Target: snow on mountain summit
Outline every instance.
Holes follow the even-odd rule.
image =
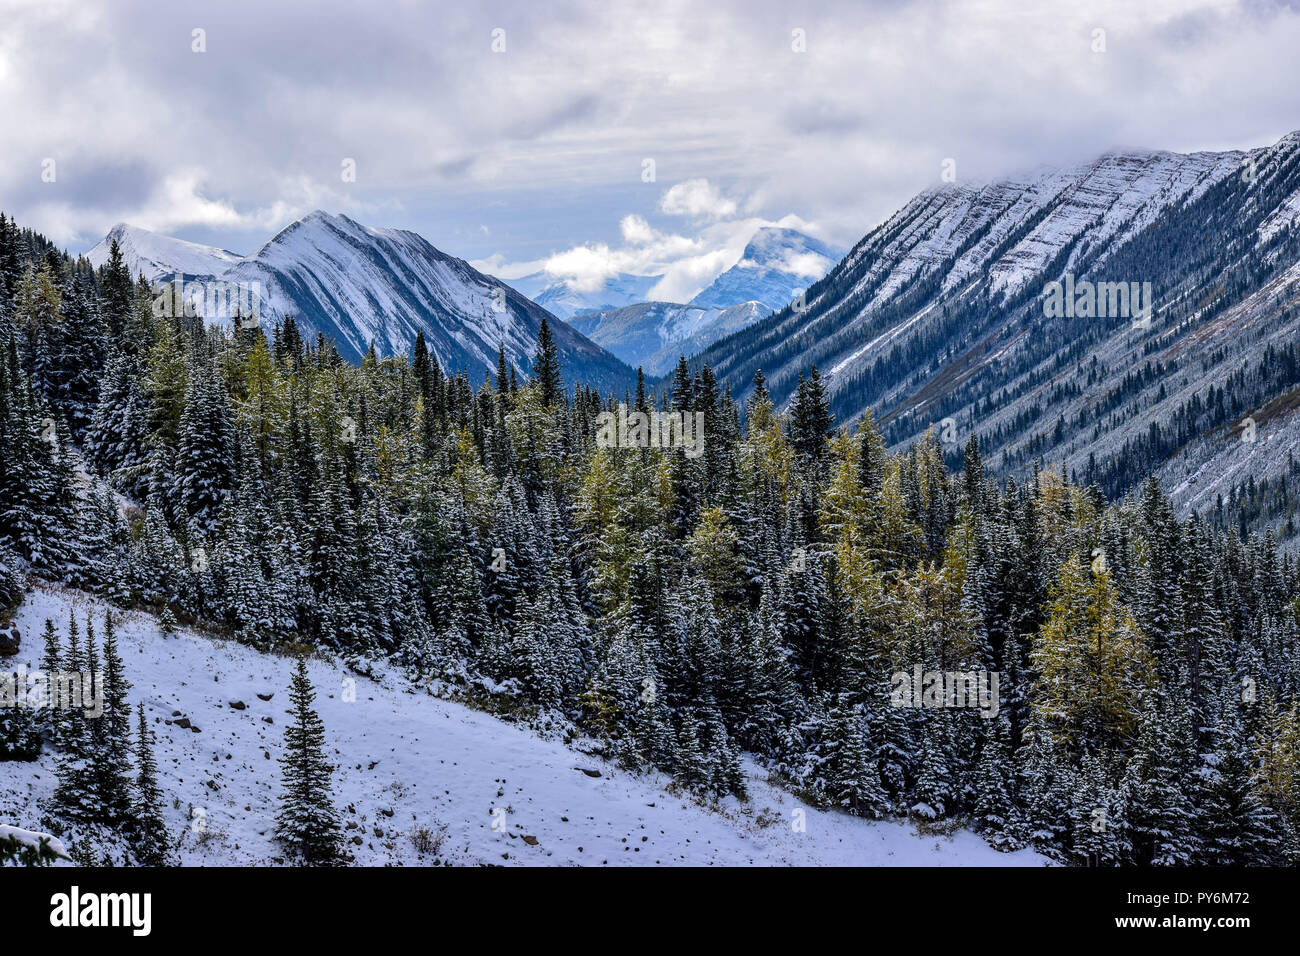
[[[829,272],[842,257],[843,253],[812,237],[792,229],[777,227],[764,227],[757,230],[746,246],[740,260],[687,303],[698,308],[727,308],[747,301],[757,301],[773,311],[783,308],[800,292]]]
[[[178,274],[190,277],[216,276],[240,261],[242,257],[237,253],[224,249],[177,239],[122,222],[114,226],[105,237],[87,253],[87,258],[97,268],[108,261],[111,244],[115,239],[133,278],[141,273],[150,282]]]

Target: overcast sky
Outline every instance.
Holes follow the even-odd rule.
[[[1267,0],[1183,0],[776,3],[763,0],[519,2],[193,2],[0,0],[0,207],[77,252],[87,250],[118,220],[249,254],[289,222],[318,207],[368,224],[414,229],[444,250],[509,278],[545,266],[581,281],[618,271],[670,271],[664,293],[686,293],[731,263],[756,224],[781,222],[847,248],[917,191],[936,183],[948,157],[964,182],[1085,160],[1113,148],[1218,149],[1266,145],[1300,125],[1300,9]],[[355,182],[344,179],[345,160],[355,161]]]

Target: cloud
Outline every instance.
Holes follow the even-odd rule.
[[[801,278],[819,279],[823,276],[836,264],[825,256],[814,252],[798,252],[790,249],[776,266],[781,271],[786,272]]]
[[[745,250],[757,231],[768,226],[793,230],[826,240],[822,227],[790,212],[776,221],[757,216],[735,217],[737,206],[703,181],[675,184],[660,193],[654,207],[660,217],[670,217],[658,228],[645,216],[629,212],[618,219],[619,242],[584,242],[533,261],[514,261],[499,251],[471,263],[480,270],[512,280],[541,273],[552,283],[562,283],[572,292],[589,293],[600,290],[612,279],[625,274],[660,278],[647,294],[653,300],[686,303],[724,271],[742,262]],[[767,264],[800,278],[820,278],[836,264],[818,253],[788,249],[780,262]],[[694,228],[690,234],[671,230],[672,220],[688,215]],[[711,219],[699,210],[709,210],[724,218]]]
[[[668,215],[715,219],[727,218],[733,216],[737,210],[736,202],[723,196],[720,191],[705,179],[693,179],[675,185],[666,191],[659,204],[660,211]]]
[[[642,216],[630,214],[623,217],[619,224],[624,240],[630,243],[641,244],[649,243],[657,238],[658,234]]]
[[[266,3],[249,0],[162,5],[146,0],[7,0],[0,40],[0,158],[0,193],[6,211],[82,251],[116,221],[151,222],[192,239],[248,250],[312,207],[346,211],[369,224],[414,229],[457,256],[543,263],[555,252],[589,244],[602,269],[645,261],[658,269],[735,246],[704,238],[706,227],[748,219],[771,221],[794,209],[840,245],[849,246],[920,190],[938,182],[942,159],[954,157],[962,181],[1087,160],[1111,148],[1201,149],[1264,145],[1295,127],[1300,16],[1294,5],[1256,0],[1088,0],[1056,5],[1007,0],[831,0],[797,9],[776,0],[664,0],[650,8],[634,0],[489,0],[470,6],[391,4],[378,17],[354,0]],[[667,260],[646,252],[674,237],[706,244]],[[668,193],[641,180],[643,159],[652,158]],[[59,182],[43,183],[39,171],[43,158],[58,159]],[[191,30],[206,29],[206,53],[192,52]],[[507,30],[506,53],[491,52],[495,27]],[[343,158],[357,160],[356,181],[339,178]],[[1097,29],[1106,31],[1105,53],[1092,52]],[[801,53],[791,42],[795,27],[807,38]]]
[[[716,254],[717,250],[709,247],[703,238],[655,232],[642,220],[640,225],[633,226],[629,244],[615,247],[605,243],[589,243],[575,246],[546,258],[541,269],[554,281],[564,282],[572,291],[587,292],[596,291],[608,280],[622,274],[645,275],[660,275],[673,270],[680,264]],[[507,268],[507,274],[520,274],[517,268]],[[623,224],[627,226],[627,220],[634,217],[624,217]]]
[[[742,261],[745,248],[758,229],[772,225],[817,235],[818,227],[793,214],[773,222],[756,216],[705,223],[693,236],[656,229],[643,215],[626,214],[618,221],[622,244],[582,243],[534,262],[510,262],[501,252],[472,263],[479,269],[511,279],[540,272],[575,292],[588,293],[596,291],[621,274],[661,277],[648,294],[654,300],[685,303],[723,272]],[[822,276],[835,264],[817,253],[790,251],[777,267],[802,278]],[[678,209],[683,196],[708,197],[707,184],[678,184],[663,192],[657,207],[662,211]],[[736,212],[735,205],[719,204],[715,194],[710,208],[720,214]]]

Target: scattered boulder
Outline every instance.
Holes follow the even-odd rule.
[[[522,837],[522,838],[525,843],[531,846],[535,846],[539,844],[538,838],[534,835],[526,835]]]
[[[20,629],[14,625],[10,630],[6,631],[0,630],[0,657],[9,657],[18,655],[21,641]]]
[[[245,703],[241,701],[229,701],[229,706],[233,709],[238,711],[242,711],[246,709]]]
[[[256,696],[261,700],[265,702],[269,702],[273,698],[274,694],[272,693],[264,694],[258,693]]]
[[[600,771],[594,769],[582,767],[575,767],[574,769],[581,771],[586,775],[593,778],[600,778],[602,775]]]

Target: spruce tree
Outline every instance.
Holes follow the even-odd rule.
[[[308,677],[305,658],[299,658],[290,685],[292,723],[285,731],[285,753],[281,758],[283,791],[276,829],[277,838],[288,851],[307,865],[338,865],[346,862],[341,829],[332,801],[331,768],[325,758],[325,738],[323,724],[313,708],[315,693]]]
[[[1000,714],[990,721],[976,769],[974,813],[973,826],[991,845],[1000,850],[1013,850],[1020,847],[1015,835],[1014,769],[1012,765],[1009,744],[1009,721],[1005,714]]]
[[[831,711],[828,735],[833,743],[834,758],[830,786],[832,799],[840,806],[857,815],[878,820],[888,812],[889,800],[885,793],[874,758],[865,720],[843,695],[839,695],[835,705]]]
[[[26,704],[10,703],[0,699],[0,761],[33,761],[39,757],[42,749],[42,729],[35,710]],[[0,681],[9,685],[15,691],[15,701],[19,700],[17,693],[26,689],[18,685],[26,680],[26,675],[11,671],[0,671]]]
[[[225,388],[213,373],[207,373],[198,377],[191,387],[185,409],[180,418],[174,493],[184,516],[201,532],[213,531],[220,509],[233,488],[235,476],[235,439],[233,418]]]
[[[132,847],[138,862],[146,866],[167,866],[172,860],[169,834],[162,816],[162,794],[157,783],[157,768],[153,752],[153,735],[147,726],[143,701],[138,706],[138,731],[136,751],[137,774],[132,801]]]
[[[538,335],[538,346],[533,365],[534,378],[540,386],[542,405],[547,408],[553,407],[559,403],[564,393],[558,354],[558,349],[546,318],[542,317]]]

